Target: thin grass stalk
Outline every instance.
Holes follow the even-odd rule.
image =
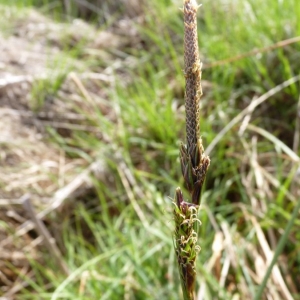
[[[268,281],[274,266],[276,263],[284,247],[289,236],[291,230],[295,222],[299,215],[300,206],[300,202],[298,199],[296,206],[295,206],[293,211],[291,217],[286,226],[283,234],[280,239],[277,247],[276,248],[274,255],[270,264],[258,289],[256,294],[255,295],[254,300],[258,300],[262,299],[263,293]]]
[[[186,82],[185,89],[186,129],[186,145],[181,144],[180,149],[180,158],[182,174],[184,178],[185,185],[190,194],[191,202],[186,202],[179,186],[176,190],[174,205],[174,214],[175,226],[174,243],[178,264],[183,294],[185,300],[191,300],[195,299],[196,268],[196,259],[201,247],[197,244],[198,238],[198,228],[201,223],[198,217],[202,186],[210,163],[209,157],[204,154],[204,149],[200,135],[200,99],[202,94],[201,81],[201,64],[199,56],[197,33],[197,19],[196,17],[198,6],[195,0],[184,0],[183,10],[184,18],[184,73]]]

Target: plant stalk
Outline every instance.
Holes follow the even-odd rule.
[[[191,198],[191,202],[186,202],[179,186],[176,190],[174,205],[175,205],[174,212],[175,228],[174,243],[179,269],[183,294],[185,300],[191,300],[195,299],[196,268],[196,259],[201,247],[197,244],[198,238],[198,228],[201,223],[198,217],[202,186],[210,163],[209,157],[204,154],[204,149],[200,135],[200,99],[202,94],[201,83],[201,65],[199,57],[197,30],[197,15],[198,6],[195,0],[184,0],[183,12],[184,16],[184,73],[186,82],[185,89],[186,131],[186,145],[181,144],[180,149],[180,156],[181,168],[186,188],[189,192]]]

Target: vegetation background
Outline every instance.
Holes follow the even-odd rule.
[[[181,299],[181,292],[173,245],[172,200],[176,186],[184,186],[180,173],[179,143],[184,140],[184,123],[183,26],[180,0],[120,0],[108,1],[0,0],[0,187],[0,299]],[[198,260],[197,299],[254,299],[275,250],[280,253],[261,299],[300,299],[299,163],[300,105],[299,89],[300,49],[300,1],[203,0],[198,17],[199,46],[203,64],[202,85],[204,93],[201,104],[201,132],[207,154],[212,158],[202,199],[200,238],[201,251]]]

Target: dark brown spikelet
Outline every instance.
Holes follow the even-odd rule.
[[[199,104],[202,93],[201,84],[201,67],[198,48],[197,27],[197,20],[196,16],[198,7],[195,1],[184,1],[184,5],[183,9],[184,15],[184,69],[186,80],[185,100],[186,116],[187,147],[190,147],[197,142],[200,136],[200,108]]]
[[[206,173],[210,163],[209,157],[204,154],[204,150],[200,136],[200,99],[202,94],[201,81],[201,65],[199,57],[197,30],[197,20],[196,16],[198,7],[195,0],[184,0],[184,5],[183,9],[184,15],[184,68],[186,83],[185,99],[186,117],[186,123],[187,145],[181,145],[180,153],[182,173],[185,181],[186,186],[190,193],[192,198],[192,203],[198,205],[200,202],[201,189],[205,178]]]

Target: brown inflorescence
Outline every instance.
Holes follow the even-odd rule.
[[[196,259],[201,247],[197,245],[198,235],[198,227],[200,223],[198,215],[202,186],[210,163],[209,157],[205,155],[200,134],[200,98],[202,94],[201,83],[201,65],[199,57],[197,33],[197,22],[196,15],[198,6],[194,0],[184,0],[184,5],[183,9],[184,17],[184,69],[186,84],[185,98],[186,118],[186,125],[187,145],[181,144],[180,149],[180,156],[181,168],[185,184],[191,196],[191,202],[185,202],[181,189],[177,187],[176,191],[174,205],[175,235],[174,243],[180,274],[184,299],[191,300],[195,298],[194,292],[196,279]]]
[[[198,7],[195,0],[184,0],[184,5],[183,9],[184,17],[184,68],[186,83],[185,99],[186,117],[186,128],[187,142],[186,146],[182,144],[180,150],[181,166],[182,172],[186,186],[192,197],[192,203],[198,205],[200,202],[201,189],[205,178],[206,173],[210,163],[209,157],[204,154],[204,149],[202,144],[202,140],[200,136],[200,99],[202,94],[201,83],[201,65],[199,57],[197,30],[197,20],[196,16]]]

